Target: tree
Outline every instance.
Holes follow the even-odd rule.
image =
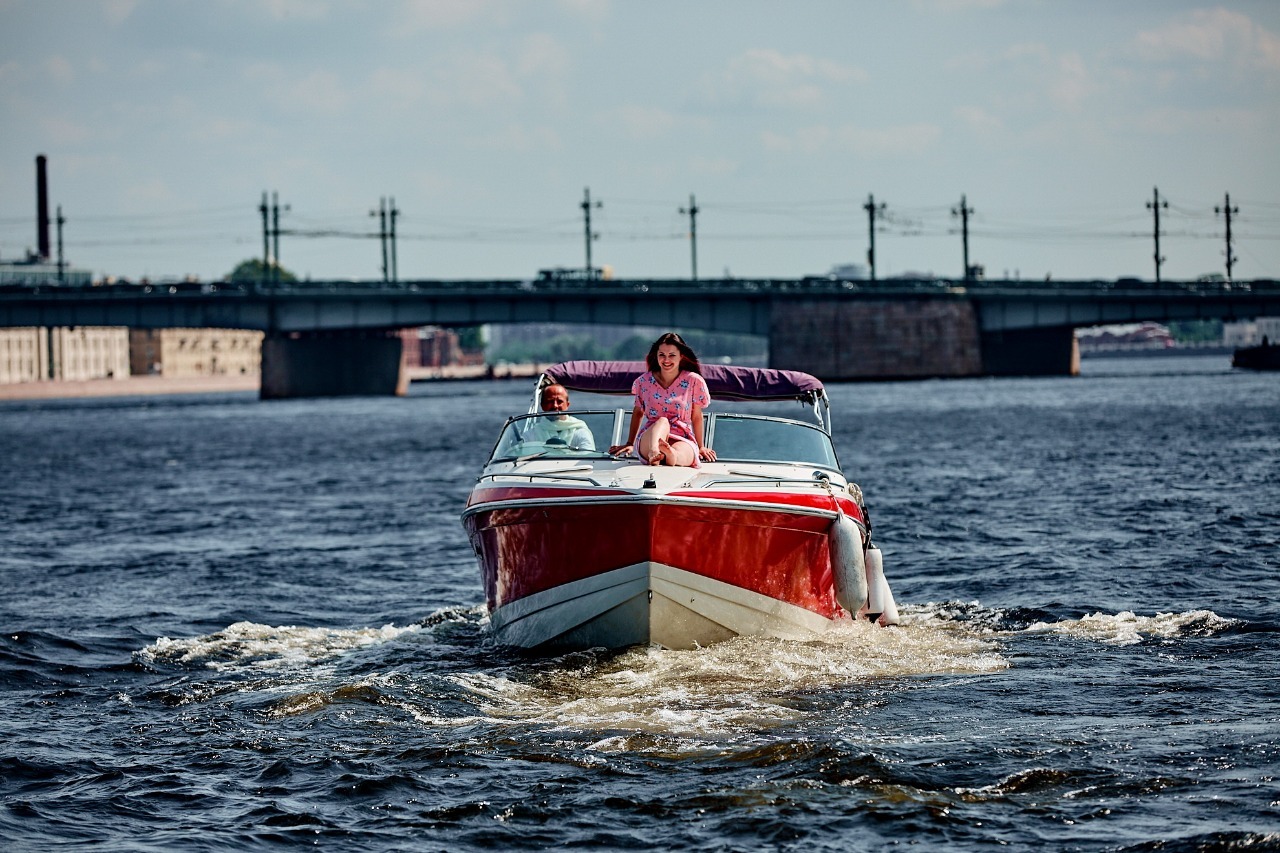
[[[468,351],[476,351],[483,350],[486,344],[482,326],[465,326],[454,329],[458,335],[459,344],[462,349]]]
[[[227,277],[227,282],[236,283],[253,284],[264,281],[296,282],[298,278],[284,267],[277,265],[266,266],[260,258],[252,258],[241,262]]]

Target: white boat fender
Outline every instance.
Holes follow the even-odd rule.
[[[901,623],[895,601],[883,571],[883,556],[881,550],[872,542],[868,547],[865,555],[866,577],[868,590],[867,605],[867,618],[877,621],[882,625],[896,625]]]
[[[837,515],[831,526],[828,539],[830,560],[833,572],[836,601],[852,615],[856,616],[866,603],[868,590],[867,577],[861,531],[856,523],[846,515],[837,502]]]

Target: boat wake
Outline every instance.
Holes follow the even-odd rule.
[[[1148,639],[1175,639],[1185,637],[1210,636],[1240,627],[1244,622],[1223,617],[1209,610],[1198,610],[1142,616],[1128,610],[1112,614],[1098,612],[1074,618],[1064,618],[1043,610],[1018,608],[1009,610],[983,607],[979,602],[950,602],[902,607],[905,622],[909,618],[913,624],[967,624],[992,637],[1057,635],[1118,646],[1139,644]]]
[[[345,629],[292,626],[272,626],[250,622],[238,622],[210,635],[183,639],[159,638],[152,644],[134,654],[135,660],[154,666],[203,667],[223,672],[283,669],[296,669],[334,658],[354,650],[385,643],[453,621],[477,621],[484,608],[448,608],[435,613],[418,623],[405,626],[386,625],[379,627]]]
[[[1210,636],[1240,625],[1240,621],[1221,617],[1209,610],[1197,610],[1179,613],[1158,613],[1153,616],[1141,616],[1129,611],[1113,614],[1097,613],[1053,623],[1037,622],[1023,630],[1028,634],[1057,634],[1114,645],[1135,645],[1147,639],[1172,639],[1191,636]]]
[[[486,636],[484,607],[444,609],[413,625],[342,629],[236,623],[214,634],[188,639],[162,638],[134,655],[151,669],[182,669],[182,705],[238,694],[269,720],[318,714],[332,707],[366,706],[400,716],[406,725],[432,730],[503,729],[567,738],[592,752],[711,752],[801,722],[835,702],[850,708],[850,722],[891,693],[917,688],[921,676],[979,677],[1011,668],[1008,646],[1022,638],[1061,636],[1114,646],[1217,634],[1240,624],[1205,610],[1142,617],[1131,612],[1056,619],[1044,611],[986,609],[978,603],[947,602],[902,606],[902,625],[886,629],[864,622],[842,622],[820,637],[804,641],[741,637],[694,650],[670,650],[655,646],[577,651],[557,657],[536,657],[493,646]],[[192,670],[212,670],[222,687],[201,691],[188,682]]]

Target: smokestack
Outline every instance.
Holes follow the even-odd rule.
[[[47,175],[46,170],[46,155],[38,155],[36,159],[37,185],[37,225],[38,253],[41,260],[47,262],[51,255],[50,244]]]

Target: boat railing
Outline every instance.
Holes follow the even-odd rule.
[[[601,482],[591,477],[560,473],[524,472],[507,471],[484,474],[477,478],[477,482],[488,480],[496,480],[500,478],[528,478],[531,482],[535,479],[562,480],[584,482],[597,486],[604,486]]]
[[[735,478],[716,478],[702,483],[701,488],[709,488],[713,486],[729,484],[740,485],[746,484],[775,486],[790,485],[809,485],[826,489],[828,484],[824,481],[813,479],[772,477],[767,475],[741,474],[740,476],[752,477],[751,481]]]

